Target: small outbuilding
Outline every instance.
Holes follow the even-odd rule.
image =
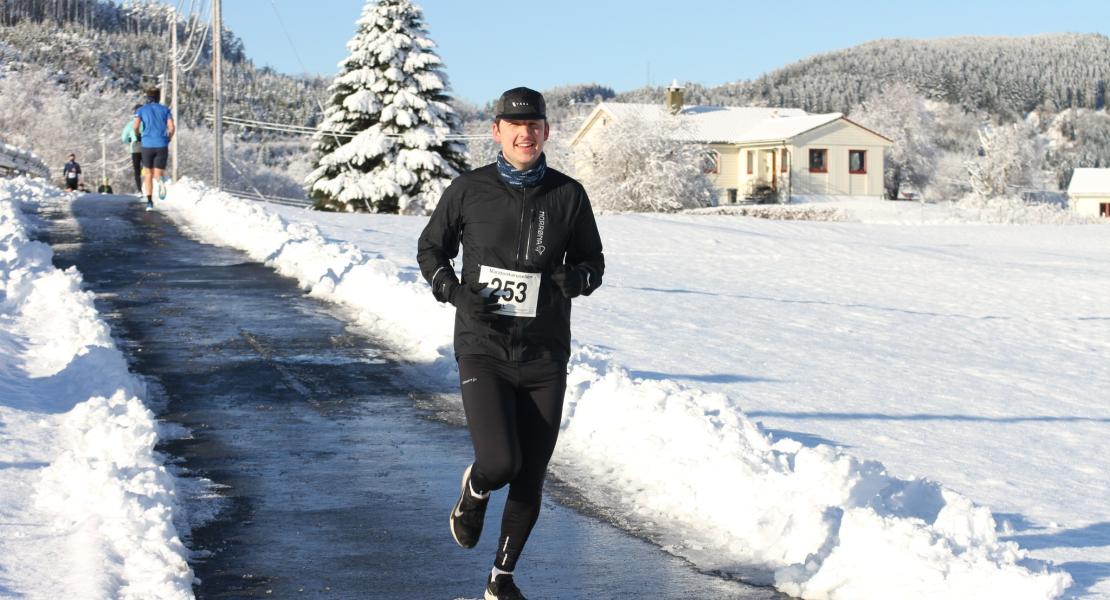
[[[1070,209],[1079,215],[1097,217],[1110,218],[1110,168],[1075,168],[1068,189],[1068,200]]]

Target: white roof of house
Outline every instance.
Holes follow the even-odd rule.
[[[679,116],[683,122],[684,127],[680,135],[682,139],[705,143],[713,142],[742,144],[769,141],[781,141],[842,118],[842,113],[809,114],[800,109],[789,108],[695,106],[684,107]],[[664,106],[652,104],[611,103],[600,103],[598,109],[608,111],[615,119],[631,116],[649,120],[666,118],[670,116]]]
[[[1110,195],[1110,168],[1075,168],[1068,189],[1068,195]]]

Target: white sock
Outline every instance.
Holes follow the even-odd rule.
[[[483,493],[485,494],[480,494],[473,489],[472,481],[468,481],[468,487],[469,491],[472,496],[479,499],[484,499],[489,498],[490,492]]]
[[[512,571],[505,571],[500,569],[495,566],[492,568],[491,575],[491,580],[495,579],[499,575],[507,575],[512,576]]]

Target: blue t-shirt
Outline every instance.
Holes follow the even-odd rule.
[[[173,119],[170,110],[162,104],[153,101],[144,105],[137,110],[135,116],[141,119],[142,131],[142,138],[141,143],[143,148],[165,148],[170,144],[167,129],[167,120]]]

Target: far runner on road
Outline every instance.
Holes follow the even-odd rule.
[[[143,192],[147,199],[147,210],[153,210],[152,189],[156,179],[157,182],[159,200],[166,198],[166,186],[164,172],[168,159],[168,146],[175,132],[174,120],[169,109],[160,103],[160,89],[156,87],[147,90],[146,94],[149,101],[136,110],[132,129],[141,132],[142,156],[142,166],[145,170]]]
[[[550,134],[542,94],[521,86],[504,92],[496,103],[492,134],[502,148],[495,162],[457,177],[444,193],[418,242],[418,263],[437,300],[456,306],[454,349],[460,376],[462,400],[476,459],[463,473],[459,496],[450,515],[450,532],[460,547],[471,548],[478,544],[491,491],[509,486],[494,565],[485,587],[485,600],[525,600],[513,579],[514,569],[539,514],[544,476],[559,433],[570,348],[571,298],[590,294],[601,285],[604,266],[602,244],[587,194],[577,181],[547,166],[542,147]],[[462,245],[463,251],[462,279],[457,278],[452,263]]]
[[[79,179],[82,171],[80,166],[76,159],[75,154],[72,153],[68,155],[68,160],[63,167],[63,174],[66,192],[76,191],[79,186]]]

